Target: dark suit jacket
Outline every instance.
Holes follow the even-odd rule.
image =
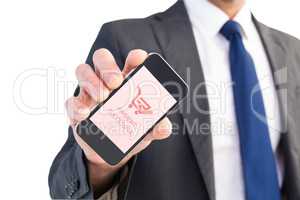
[[[207,126],[205,134],[199,132],[199,127],[190,128],[194,123],[209,124],[209,113],[200,113],[194,108],[195,104],[187,104],[192,100],[189,96],[183,104],[183,109],[171,115],[170,119],[179,126],[175,134],[168,139],[155,142],[137,156],[132,159],[129,164],[130,168],[128,179],[122,182],[119,189],[119,199],[138,200],[210,200],[215,200],[212,142],[209,126]],[[86,62],[92,66],[92,56],[94,51],[100,48],[107,48],[113,53],[119,66],[123,66],[125,58],[130,50],[138,48],[151,52],[157,52],[163,55],[166,59],[184,79],[190,79],[190,97],[196,89],[198,94],[206,94],[205,85],[195,89],[197,83],[205,82],[190,22],[183,1],[178,1],[166,11],[141,19],[131,19],[111,22],[103,25]],[[282,193],[288,200],[300,200],[300,66],[300,42],[291,36],[270,28],[260,23],[253,17],[254,21],[262,39],[273,73],[274,80],[278,93],[285,131],[281,136],[279,150],[284,154],[285,169]],[[55,159],[51,168],[49,176],[50,195],[54,198],[92,198],[92,192],[87,179],[87,171],[85,165],[85,159],[80,148],[75,141],[70,128],[69,136],[65,144]],[[196,99],[197,106],[204,110],[209,111],[208,100],[202,97]],[[190,125],[188,129],[184,124]],[[188,67],[191,73],[187,73]]]

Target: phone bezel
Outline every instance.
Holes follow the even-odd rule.
[[[188,91],[188,87],[184,80],[177,74],[174,70],[159,54],[155,53],[151,53],[143,63],[139,65],[136,69],[127,76],[121,85],[117,89],[113,90],[107,99],[95,107],[87,118],[79,123],[76,128],[78,135],[89,145],[94,149],[97,154],[102,157],[105,161],[111,165],[114,165],[118,163],[140,142],[153,128],[156,124],[160,121],[173,109],[187,96]],[[160,118],[154,124],[140,139],[125,153],[124,153],[99,129],[97,127],[89,118],[95,113],[132,77],[140,70],[144,65],[162,85],[167,82],[172,81],[176,81],[179,85],[182,92],[182,96],[173,95],[178,93],[175,88],[171,86],[164,86],[171,95],[176,99],[176,103]]]

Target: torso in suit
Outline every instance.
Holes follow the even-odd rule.
[[[154,142],[145,150],[132,159],[129,164],[129,173],[127,179],[120,183],[118,198],[132,200],[177,200],[188,199],[215,200],[215,182],[213,166],[212,140],[209,127],[210,121],[209,113],[201,113],[197,112],[189,96],[185,101],[179,111],[170,115],[170,120],[176,125],[176,133],[166,140]],[[159,13],[143,19],[133,19],[117,21],[104,24],[92,48],[87,60],[88,64],[92,65],[92,56],[94,51],[100,48],[107,48],[113,53],[118,65],[122,67],[129,51],[133,49],[143,49],[148,52],[159,52],[184,79],[188,78],[184,67],[188,65],[192,72],[189,80],[191,92],[195,90],[198,83],[204,82],[204,76],[190,22],[183,2],[179,1],[163,13]],[[284,119],[284,132],[280,137],[279,149],[284,156],[285,169],[282,190],[283,196],[289,200],[295,200],[300,199],[300,105],[300,93],[300,41],[288,35],[267,27],[253,18],[254,22],[262,40],[271,67],[280,105],[280,111]],[[92,198],[93,194],[89,186],[83,153],[75,141],[70,128],[68,140],[56,158],[50,170],[49,179],[50,193],[53,198]],[[209,110],[208,99],[199,97],[196,104],[204,110]],[[198,94],[206,95],[206,89],[204,84],[198,89]],[[199,127],[191,128],[196,119]],[[201,124],[205,125],[204,133]]]

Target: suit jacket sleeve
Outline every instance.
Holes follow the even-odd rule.
[[[62,199],[70,198],[75,199],[93,199],[93,192],[88,181],[88,172],[86,166],[86,161],[83,152],[79,146],[76,142],[74,138],[72,128],[69,127],[68,136],[67,140],[62,148],[54,160],[49,173],[48,184],[49,184],[50,192],[51,197],[57,199],[57,198]],[[100,48],[106,48],[111,51],[115,58],[118,65],[122,67],[123,63],[117,46],[117,42],[114,38],[114,35],[111,26],[111,22],[103,25],[98,35],[96,40],[93,45],[86,61],[86,63],[93,67],[92,57],[95,51]],[[74,96],[78,95],[79,91],[79,87],[76,88]]]

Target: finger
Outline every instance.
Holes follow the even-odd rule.
[[[78,96],[76,98],[83,104],[91,108],[92,107],[93,107],[98,103],[83,89],[81,89]]]
[[[89,107],[80,102],[78,98],[76,97],[72,97],[66,100],[65,105],[67,112],[67,114],[69,118],[72,125],[77,123],[78,122],[83,120],[89,115],[90,111]]]
[[[131,50],[128,55],[125,62],[124,68],[122,72],[124,76],[125,76],[135,68],[139,65],[144,62],[148,55],[146,51],[139,49],[134,49],[136,50]]]
[[[79,65],[76,70],[76,75],[79,82],[80,87],[84,90],[97,102],[101,102],[107,98],[109,94],[109,90],[108,89],[95,73],[90,66],[86,64],[81,64],[83,65]]]
[[[155,126],[150,134],[153,140],[161,140],[166,138],[169,137],[172,131],[172,124],[170,120],[166,117],[162,120]]]
[[[121,84],[123,80],[123,76],[120,69],[116,63],[116,62],[113,56],[110,51],[104,48],[101,48],[94,53],[93,57],[93,61],[96,71],[109,89],[113,89],[117,88]]]
[[[131,156],[135,155],[145,149],[151,144],[152,140],[148,139],[146,139],[147,135],[145,138],[134,147],[126,157],[128,158],[133,157]],[[124,159],[127,160],[126,158]]]

